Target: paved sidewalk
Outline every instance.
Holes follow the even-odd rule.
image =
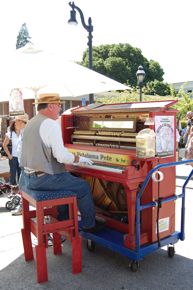
[[[193,289],[193,281],[192,277],[193,269],[193,254],[192,250],[193,240],[192,220],[193,196],[192,184],[189,184],[186,195],[186,238],[184,242],[180,241],[175,245],[176,254],[173,259],[167,257],[166,249],[161,249],[146,256],[140,263],[140,267],[137,273],[132,273],[129,268],[129,263],[128,259],[107,249],[97,245],[95,252],[91,253],[87,250],[85,241],[83,241],[83,273],[76,275],[71,274],[71,246],[67,240],[63,245],[63,254],[55,257],[52,253],[52,246],[47,249],[49,282],[42,284],[36,284],[35,267],[35,261],[27,263],[24,260],[20,230],[22,226],[22,216],[11,216],[10,212],[4,208],[7,197],[0,197],[0,222],[1,226],[0,237],[0,289],[5,290],[31,290],[35,289],[72,290],[160,290]],[[192,169],[188,165],[184,165],[177,171],[178,177],[184,176],[184,172]],[[181,204],[178,200],[176,203],[176,222],[178,228]],[[182,187],[178,186],[176,191],[179,193]],[[177,181],[182,180],[182,178],[178,178]]]
[[[176,167],[176,185],[178,186],[182,186],[192,170],[193,170],[193,167],[189,165],[179,165],[177,166]],[[189,181],[187,185],[187,188],[193,189],[193,176]]]

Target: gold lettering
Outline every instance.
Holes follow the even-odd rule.
[[[105,153],[89,151],[77,149],[73,149],[69,148],[69,151],[74,154],[80,156],[88,157],[89,158],[93,160],[109,163],[117,165],[126,165],[124,166],[130,165],[130,159],[128,155],[123,155],[111,153]]]

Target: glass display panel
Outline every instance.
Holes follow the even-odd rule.
[[[133,130],[135,127],[135,120],[119,121],[107,120],[94,120],[92,123],[92,128],[95,129],[120,129]]]

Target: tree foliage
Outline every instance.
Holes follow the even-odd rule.
[[[186,118],[186,114],[188,111],[192,111],[193,105],[193,98],[191,98],[189,94],[185,92],[183,86],[182,86],[179,91],[176,97],[177,100],[178,98],[178,102],[175,106],[176,109],[178,110],[177,119],[181,121],[182,120]]]
[[[150,78],[152,81],[156,80],[162,82],[163,80],[164,71],[163,70],[159,64],[159,63],[153,60],[150,60],[149,63],[149,70]]]
[[[30,38],[31,40],[31,38],[28,31],[26,23],[23,23],[19,31],[17,38],[16,45],[16,49],[18,49],[24,46],[28,43],[31,43]]]
[[[151,81],[147,83],[145,89],[144,88],[145,94],[149,95],[153,95],[166,96],[171,94],[171,90],[169,85],[166,83],[160,82],[162,81],[155,80],[153,81]]]
[[[142,54],[141,50],[132,46],[128,44],[112,44],[110,45],[101,45],[97,47],[93,47],[93,69],[98,72],[118,81],[135,87],[137,83],[136,73],[139,65],[143,65],[146,75],[144,82],[144,85],[151,81],[157,80],[161,82],[163,79],[164,72],[158,62],[152,60],[148,61]],[[88,48],[83,54],[83,59],[81,64],[88,67]]]
[[[135,88],[131,91],[128,90],[120,92],[115,91],[117,92],[104,93],[99,96],[95,96],[95,102],[99,102],[108,104],[109,103],[115,103],[134,102],[140,102],[139,91],[137,88]],[[155,96],[144,94],[144,91],[142,95],[142,100],[145,101],[155,101],[170,99],[175,99],[174,97],[170,96],[169,97],[163,96],[153,95]]]

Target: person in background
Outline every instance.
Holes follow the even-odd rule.
[[[17,147],[20,139],[20,135],[23,128],[24,128],[28,118],[26,113],[26,115],[16,116],[15,118],[10,125],[9,129],[6,134],[3,144],[4,151],[5,151],[9,160],[10,174],[10,184],[14,186],[18,184],[19,179],[21,170],[19,166],[17,150]],[[11,146],[9,146],[10,142],[11,140]]]
[[[16,122],[17,120],[24,123],[22,125],[21,123],[21,128],[19,138],[18,136],[17,150],[16,148],[17,153],[17,157],[19,166],[20,169],[20,162],[22,146],[22,141],[24,129],[26,124],[28,120],[28,116],[26,113],[25,115],[21,115],[16,117]],[[17,216],[22,214],[22,200],[20,200],[20,202],[18,206],[17,205],[16,209],[11,211],[11,213],[13,216]]]
[[[188,139],[188,135],[189,137],[191,127],[192,125],[193,119],[192,121],[193,117],[193,113],[192,111],[188,111],[186,115],[187,123],[186,130],[183,136],[184,143],[186,146]]]
[[[183,138],[184,132],[183,134],[183,129],[181,129],[180,131],[179,129],[180,140],[179,141],[179,145],[178,143],[179,148],[185,148],[184,139]]]
[[[20,180],[20,187],[29,194],[34,190],[42,192],[42,200],[46,198],[45,193],[50,190],[53,194],[52,198],[57,198],[60,191],[65,192],[67,196],[76,195],[78,206],[81,216],[83,231],[92,232],[98,231],[101,227],[101,223],[95,220],[95,209],[91,191],[89,184],[84,179],[71,175],[65,168],[65,164],[75,164],[92,166],[93,162],[88,158],[81,156],[76,156],[68,151],[68,150],[63,144],[62,134],[61,129],[57,121],[61,107],[60,95],[56,94],[40,94],[36,101],[38,114],[29,121],[25,128],[23,136],[22,147],[21,160],[20,164],[22,168],[22,172]],[[62,207],[58,207],[58,219],[61,220],[65,219],[65,212],[63,212]]]
[[[190,130],[190,132],[186,146],[185,157],[183,160],[193,160],[193,125]],[[193,168],[193,163],[188,164],[191,165]]]

